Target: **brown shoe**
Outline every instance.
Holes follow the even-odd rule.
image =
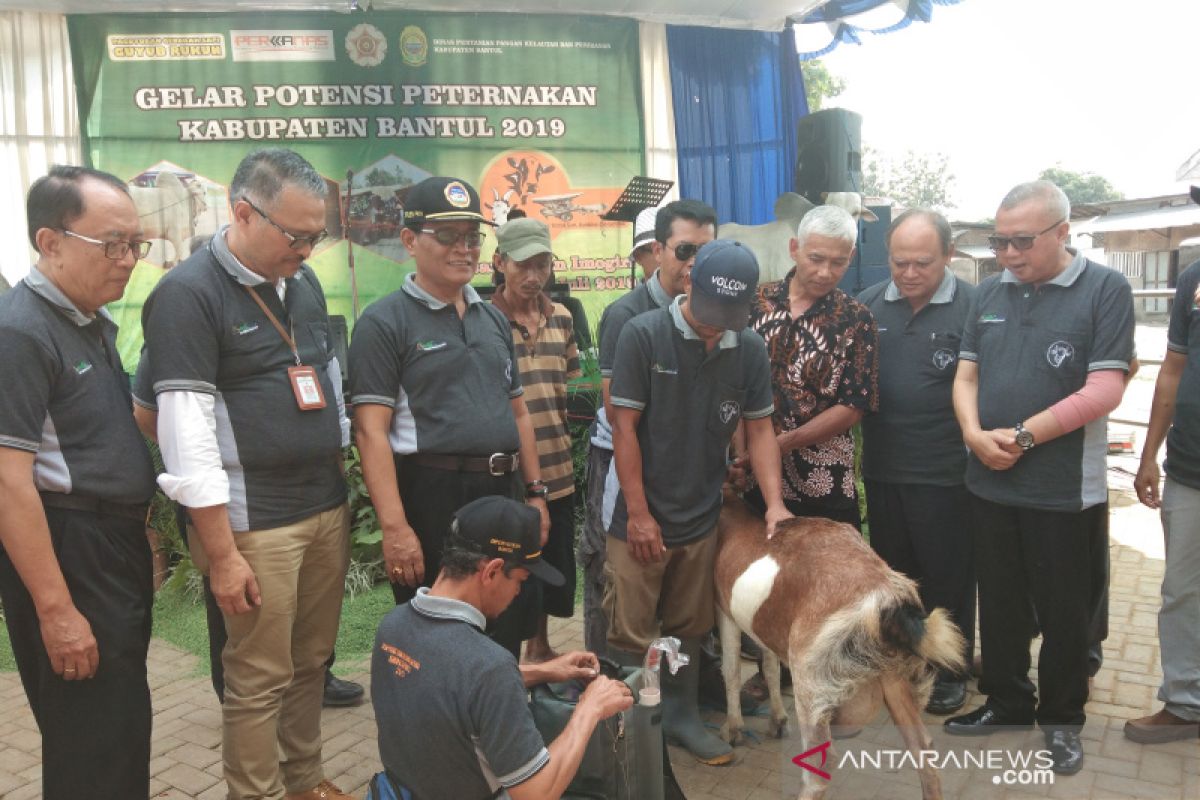
[[[286,795],[286,800],[355,800],[351,796],[344,793],[329,780],[324,780],[315,787],[307,791],[293,794]]]
[[[1182,719],[1163,708],[1155,714],[1126,722],[1124,728],[1125,737],[1135,742],[1145,744],[1155,744],[1196,738],[1200,737],[1200,723]]]

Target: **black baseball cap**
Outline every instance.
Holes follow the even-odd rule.
[[[727,330],[739,331],[746,328],[756,294],[759,274],[758,262],[750,249],[736,241],[717,239],[707,243],[698,250],[690,275],[691,292],[688,300],[692,315],[702,324]]]
[[[566,581],[561,572],[541,558],[541,514],[534,508],[505,497],[492,495],[480,498],[468,503],[457,511],[451,524],[451,532],[476,547],[489,558],[501,558],[509,565],[523,568],[552,586],[562,586]]]
[[[409,227],[418,227],[427,222],[466,220],[489,224],[494,224],[482,215],[479,195],[468,182],[452,177],[429,177],[410,189],[404,203],[404,224]]]

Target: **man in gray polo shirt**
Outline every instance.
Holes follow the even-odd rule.
[[[1067,250],[1070,204],[1060,189],[1046,180],[1015,186],[1001,203],[990,243],[1005,271],[980,284],[963,336],[953,393],[954,405],[970,454],[966,471],[978,581],[983,673],[979,687],[989,698],[983,707],[946,721],[946,731],[962,735],[986,734],[1005,726],[1028,727],[1036,720],[1043,730],[1057,773],[1073,774],[1082,767],[1083,751],[1079,736],[1088,694],[1088,640],[1095,590],[1092,576],[1093,548],[1107,541],[1106,417],[1119,403],[1133,354],[1133,307],[1130,286],[1120,274]],[[1038,698],[1027,676],[1034,625],[1040,625],[1043,639],[1038,664]]]
[[[157,433],[167,472],[158,479],[165,493],[186,508],[190,519],[188,542],[194,562],[207,574],[229,636],[224,649],[223,760],[230,798],[330,800],[346,797],[322,774],[321,713],[325,668],[336,638],[349,554],[349,517],[341,454],[348,441],[348,425],[342,408],[340,367],[334,355],[323,291],[304,259],[326,236],[325,181],[306,160],[289,150],[269,149],[252,152],[241,161],[230,184],[231,223],[162,279],[142,308],[147,357],[158,410]]]
[[[579,545],[579,560],[583,567],[584,642],[589,650],[603,655],[606,649],[608,624],[601,606],[606,583],[604,573],[606,531],[601,519],[605,485],[611,469],[612,449],[610,386],[619,337],[626,323],[642,313],[667,306],[683,291],[685,278],[701,245],[715,238],[717,226],[716,211],[700,201],[686,199],[670,203],[660,209],[645,209],[639,214],[635,236],[635,253],[648,247],[651,259],[663,268],[653,272],[645,282],[607,307],[600,318],[598,364],[602,379],[602,403],[590,432],[590,446],[587,470],[587,513]]]
[[[965,486],[966,453],[952,405],[952,387],[962,333],[975,287],[956,277],[947,267],[954,249],[950,223],[938,212],[913,208],[896,217],[886,235],[891,279],[865,290],[858,298],[875,316],[879,339],[879,412],[863,417],[863,470],[870,527],[870,544],[890,566],[917,581],[925,609],[946,608],[966,638],[964,657],[969,664],[973,651],[975,588]],[[966,675],[940,674],[926,710],[947,715],[965,704]]]
[[[453,511],[472,499],[491,494],[523,498],[543,515],[543,535],[548,534],[547,486],[542,482],[534,428],[525,403],[510,325],[503,312],[482,300],[469,283],[477,271],[484,219],[475,189],[457,178],[433,177],[412,188],[406,199],[402,241],[413,256],[416,271],[405,278],[402,288],[372,304],[355,326],[350,351],[356,441],[361,455],[363,474],[383,532],[383,553],[397,603],[406,601],[438,574],[442,541]],[[517,656],[521,642],[536,633],[539,603],[535,581],[494,625],[493,636]]]
[[[0,299],[0,379],[5,391],[0,413],[0,592],[14,658],[41,736],[41,795],[49,800],[124,800],[149,794],[151,708],[145,663],[151,630],[152,566],[144,529],[147,504],[154,491],[153,465],[133,419],[128,380],[116,350],[116,327],[103,305],[120,298],[138,259],[148,251],[136,209],[122,180],[109,174],[80,167],[56,166],[32,185],[27,198],[28,236],[39,257],[27,277]]]
[[[633,705],[627,685],[598,675],[596,656],[583,652],[569,653],[549,661],[519,667],[512,656],[482,633],[487,619],[499,616],[531,574],[558,587],[564,576],[541,558],[540,520],[537,511],[502,496],[484,496],[456,511],[444,541],[441,570],[432,588],[420,588],[411,601],[392,609],[380,624],[372,657],[371,682],[381,761],[392,779],[410,789],[416,798],[478,800],[495,797],[517,800],[556,800],[574,777],[597,723]],[[546,747],[528,708],[527,686],[567,680],[589,680],[562,734]]]
[[[699,664],[700,638],[714,626],[713,562],[729,443],[740,420],[744,423],[750,458],[766,499],[769,536],[776,522],[789,516],[780,495],[780,457],[770,417],[773,409],[767,352],[761,338],[746,328],[757,285],[758,265],[750,251],[736,242],[721,239],[702,246],[684,283],[686,298],[677,298],[669,308],[645,313],[627,323],[618,343],[612,383],[614,461],[620,490],[606,494],[604,511],[608,532],[608,583],[604,605],[609,618],[608,646],[626,661],[637,661],[658,635],[678,636],[693,665]],[[708,765],[728,764],[734,757],[730,746],[703,726],[697,710],[698,668],[693,666],[663,680],[663,723],[665,735]]]

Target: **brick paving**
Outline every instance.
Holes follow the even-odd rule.
[[[1158,708],[1155,694],[1160,678],[1156,617],[1163,564],[1162,537],[1157,515],[1133,502],[1120,469],[1113,476],[1110,635],[1105,644],[1105,665],[1095,680],[1083,733],[1087,758],[1081,774],[1035,785],[1005,784],[999,771],[979,768],[943,769],[945,797],[996,800],[1011,798],[1057,798],[1097,800],[1140,798],[1200,799],[1200,741],[1141,747],[1122,738],[1123,722]],[[195,677],[196,658],[156,639],[150,648],[149,671],[155,710],[151,774],[152,798],[214,800],[225,797],[220,758],[220,713],[207,677]],[[766,718],[749,718],[750,739],[738,748],[739,763],[725,768],[704,767],[673,747],[671,760],[689,800],[772,800],[795,795],[801,770],[790,761],[799,751],[796,741],[765,739]],[[40,797],[40,740],[16,673],[0,675],[0,798],[15,800]],[[371,775],[378,769],[373,714],[369,702],[354,708],[325,710],[323,718],[325,773],[344,790],[360,798]],[[862,800],[920,797],[916,773],[909,767],[891,768],[835,769],[827,798]],[[1038,733],[1001,733],[980,742],[943,736],[939,718],[926,716],[937,749],[957,752],[961,758],[984,749],[1028,752],[1040,748]],[[829,764],[837,764],[843,754],[899,747],[899,738],[882,717],[860,737],[835,743]],[[559,650],[582,646],[582,626],[579,617],[552,624],[551,643]],[[366,661],[351,664],[346,676],[367,684]],[[1111,462],[1127,470],[1137,466],[1132,459]],[[975,707],[982,699],[973,693],[967,708]],[[710,724],[720,725],[720,714],[709,714]]]

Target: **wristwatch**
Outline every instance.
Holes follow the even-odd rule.
[[[525,493],[526,499],[540,498],[544,500],[548,499],[548,487],[542,480],[536,480],[526,484],[525,489]]]
[[[1015,443],[1024,451],[1030,451],[1035,445],[1035,440],[1033,434],[1025,428],[1022,422],[1018,422],[1014,427],[1015,433]]]

